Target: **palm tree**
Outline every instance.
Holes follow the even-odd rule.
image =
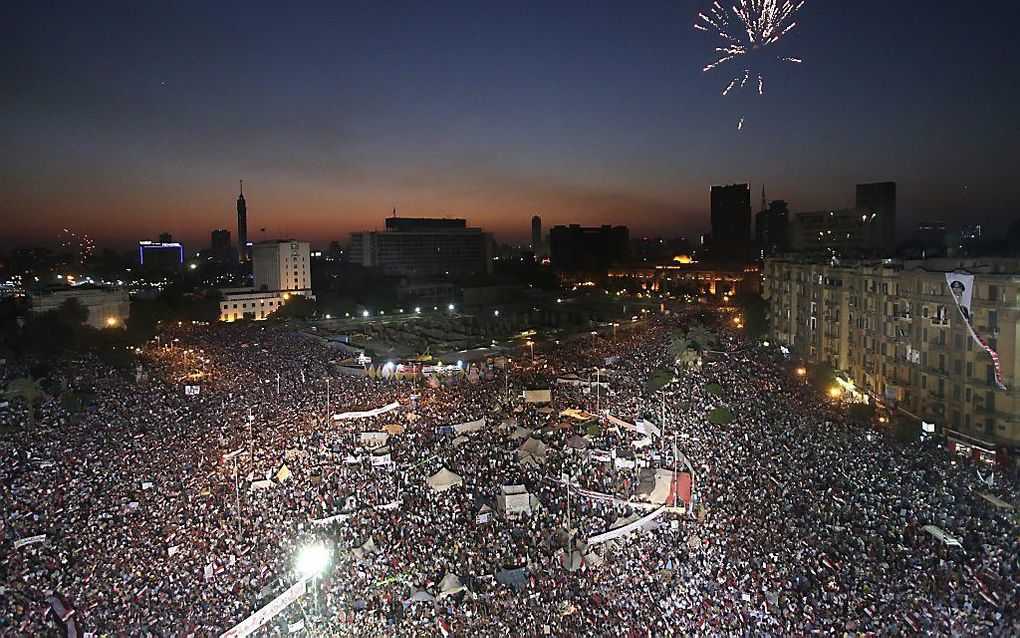
[[[684,355],[686,351],[691,349],[691,341],[685,337],[679,334],[674,334],[671,340],[669,348],[670,355],[676,360],[679,360]]]
[[[25,401],[28,407],[29,415],[29,423],[30,427],[34,427],[35,423],[35,403],[49,397],[42,388],[40,381],[31,377],[25,377],[12,380],[9,384],[4,396],[8,400],[20,400]]]
[[[687,339],[694,344],[695,348],[700,351],[708,349],[708,347],[716,342],[716,335],[699,323],[694,323],[688,328]]]

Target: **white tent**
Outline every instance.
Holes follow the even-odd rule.
[[[463,481],[460,476],[444,467],[440,471],[426,479],[426,483],[436,492],[441,492],[457,485],[462,485]]]
[[[536,389],[534,390],[525,390],[523,394],[526,403],[547,403],[551,401],[551,389]]]
[[[441,598],[447,596],[454,595],[467,589],[466,588],[457,576],[451,573],[447,573],[440,583],[439,588],[440,592],[438,597]]]
[[[544,463],[548,446],[539,439],[529,438],[517,450],[518,459],[522,462],[529,461],[539,464]]]
[[[533,430],[518,426],[509,438],[514,439],[525,439],[529,437]]]
[[[484,428],[486,424],[486,420],[484,417],[473,421],[451,426],[455,433],[460,434],[464,434],[478,431]]]
[[[501,494],[497,496],[497,508],[501,511],[508,513],[512,513],[531,512],[531,496],[526,489],[524,485],[503,485]]]

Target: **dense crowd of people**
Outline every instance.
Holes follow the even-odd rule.
[[[652,394],[645,381],[669,356],[670,335],[691,319],[682,309],[615,334],[566,339],[505,363],[496,360],[483,375],[448,375],[437,386],[422,379],[376,380],[337,372],[341,354],[313,335],[270,324],[172,325],[138,355],[139,373],[125,376],[90,358],[62,363],[52,374],[54,384],[69,391],[87,388],[96,398],[86,410],[75,414],[54,397],[40,403],[30,428],[29,406],[14,400],[0,412],[7,433],[0,444],[0,635],[42,635],[73,622],[78,632],[101,636],[219,636],[297,581],[295,558],[308,543],[325,542],[333,560],[304,596],[259,630],[261,635],[285,635],[298,629],[335,636],[469,636],[866,635],[1020,635],[1020,537],[1012,510],[997,504],[1018,503],[1015,478],[996,472],[993,486],[979,480],[975,464],[927,443],[898,444],[849,419],[845,404],[810,392],[775,349],[744,341],[721,320],[714,324],[720,343],[699,367],[675,368],[675,380]],[[693,473],[693,502],[670,508],[638,532],[595,545],[588,540],[654,508],[639,497],[657,467],[677,472],[673,441]],[[530,512],[508,513],[498,506],[503,487],[515,484],[532,494]],[[651,437],[611,425],[609,414],[631,424],[645,418],[663,431]],[[331,415],[376,408],[396,401],[401,408],[372,417],[337,420]],[[445,468],[463,482],[438,492],[427,480]],[[552,388],[551,404],[524,402],[523,389]],[[367,449],[362,432],[390,432],[383,451]],[[722,404],[731,408],[733,422],[713,424],[705,415]],[[555,382],[569,373],[587,381],[596,367],[602,385]],[[930,524],[961,540],[955,548],[923,529]],[[485,418],[484,426],[462,435],[448,427]],[[596,450],[636,459],[636,467],[605,460]],[[528,457],[517,450],[531,439],[545,452]],[[2,371],[4,385],[24,372],[11,365]]]

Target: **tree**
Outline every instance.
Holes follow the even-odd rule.
[[[24,377],[11,380],[5,393],[6,400],[19,400],[23,401],[27,404],[29,415],[29,425],[34,428],[35,422],[35,403],[49,397],[42,388],[40,381],[31,377]]]
[[[310,298],[300,295],[292,295],[288,300],[273,313],[275,317],[284,318],[308,318],[314,315],[316,310],[316,301]]]
[[[764,340],[768,338],[768,315],[769,303],[760,297],[754,297],[748,300],[744,306],[745,319],[744,324],[745,333],[749,339]]]
[[[721,406],[711,410],[708,414],[708,418],[711,423],[717,425],[725,425],[731,423],[734,417],[732,411],[727,406]]]
[[[652,372],[646,382],[645,389],[649,395],[653,394],[664,387],[673,380],[673,374],[671,370],[664,367],[660,367]]]
[[[699,352],[706,350],[717,342],[716,335],[710,331],[701,323],[695,322],[690,325],[687,332],[687,338]]]
[[[73,329],[80,328],[88,320],[89,314],[89,310],[76,298],[72,297],[62,302],[56,310],[57,316],[65,323]]]

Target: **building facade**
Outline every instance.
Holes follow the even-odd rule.
[[[184,261],[184,248],[181,243],[170,241],[159,241],[141,240],[139,244],[139,265],[142,270],[149,273],[176,274],[182,270]],[[163,235],[166,239],[170,237]]]
[[[844,258],[883,258],[891,256],[895,247],[896,201],[896,184],[891,182],[857,185],[855,209],[838,209],[795,213],[790,235],[791,249],[796,252]]]
[[[253,286],[256,291],[311,291],[310,268],[310,243],[288,239],[286,240],[272,240],[255,243],[252,247],[252,260]]]
[[[310,263],[310,246],[308,242],[287,239],[258,242],[252,246],[253,288],[223,289],[223,298],[220,302],[220,320],[230,322],[242,319],[262,320],[266,318],[295,295],[312,297]]]
[[[597,227],[583,227],[577,224],[553,226],[550,230],[549,237],[550,257],[552,266],[561,273],[575,273],[604,274],[609,268],[626,264],[629,259],[629,229],[625,226],[616,226],[604,225]]]
[[[856,391],[935,426],[952,441],[992,454],[1000,447],[1020,447],[1020,392],[1017,387],[1020,357],[1020,259],[877,261],[841,262],[774,258],[764,261],[764,294],[770,305],[769,318],[771,338],[789,348],[795,359],[813,363],[826,363],[842,373]],[[998,386],[993,358],[970,333],[947,282],[947,273],[971,273],[974,277],[969,315],[975,331],[997,355],[1005,389]]]
[[[752,216],[751,209],[750,188],[748,184],[735,184],[724,186],[712,186],[711,191],[711,241],[710,254],[713,261],[727,261],[742,262],[751,258],[751,228]]]
[[[725,264],[705,264],[691,262],[611,270],[608,274],[609,278],[619,281],[634,281],[643,292],[659,295],[678,295],[687,294],[699,296],[724,296],[748,294],[757,295],[761,290],[761,270],[759,265]]]
[[[351,233],[348,248],[348,260],[368,268],[380,268],[386,275],[416,277],[492,274],[493,237],[479,228],[468,227],[465,219],[391,217],[386,219],[386,232],[366,231]]]
[[[65,290],[34,292],[31,296],[31,311],[36,314],[58,309],[63,303],[71,299],[76,299],[88,312],[86,324],[96,329],[113,328],[124,328],[130,314],[130,302],[127,290],[99,288],[78,287]]]
[[[783,200],[772,200],[767,207],[763,208],[756,216],[755,223],[755,247],[758,252],[758,259],[783,253],[789,251],[789,244],[788,240],[789,232],[788,224],[789,218],[788,203]]]

